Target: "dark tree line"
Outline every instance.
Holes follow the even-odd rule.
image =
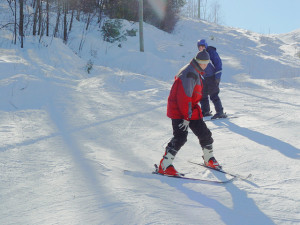
[[[53,0],[7,0],[11,10],[11,15],[10,17],[12,21],[6,24],[0,24],[0,29],[8,28],[8,27],[12,28],[14,37],[14,44],[20,39],[21,47],[23,47],[25,37],[31,35],[40,37],[40,39],[45,36],[61,37],[66,44],[68,38],[68,34],[72,29],[73,20],[84,21],[86,24],[85,29],[87,30],[92,20],[96,19],[100,26],[103,17],[108,17],[112,19],[124,19],[137,22],[139,20],[138,11],[139,4],[137,0]],[[144,0],[144,21],[168,32],[172,32],[179,17],[180,8],[184,6],[185,0],[170,0],[162,1],[166,4],[159,7],[164,13],[163,17],[158,16],[157,12],[148,0]]]

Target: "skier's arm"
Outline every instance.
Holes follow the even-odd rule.
[[[183,116],[183,119],[188,120],[192,117],[192,111],[193,113],[192,104],[192,97],[194,89],[194,88],[196,84],[197,75],[192,73],[188,73],[187,76],[179,78],[181,79],[181,85],[179,85],[177,95],[177,100],[178,106],[180,111]]]
[[[218,53],[215,51],[211,58],[211,60],[214,66],[216,71],[215,74],[216,79],[220,79],[222,74],[222,61]]]

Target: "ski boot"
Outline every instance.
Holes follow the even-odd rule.
[[[174,176],[178,176],[180,175],[176,170],[172,164],[172,163],[174,159],[176,154],[177,154],[177,150],[173,149],[169,147],[166,147],[166,151],[165,154],[161,160],[160,163],[158,170],[158,173],[165,175]]]
[[[211,120],[223,118],[227,118],[228,117],[226,113],[220,112],[221,113],[216,113],[215,115],[211,117]]]
[[[210,111],[206,111],[208,112],[202,112],[204,118],[205,117],[212,116],[212,112]]]
[[[213,149],[212,144],[208,145],[207,145],[203,147],[203,151],[204,155],[202,156],[204,160],[204,164],[209,167],[217,170],[221,170],[222,168],[213,155]]]

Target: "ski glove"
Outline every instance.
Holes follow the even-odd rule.
[[[179,129],[182,129],[183,131],[187,131],[189,126],[190,121],[184,120],[183,121],[183,122],[178,125]]]
[[[216,78],[215,81],[216,85],[219,85],[220,81],[220,79]]]

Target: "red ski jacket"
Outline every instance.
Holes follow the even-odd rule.
[[[180,70],[176,76],[175,75],[175,80],[173,84],[168,98],[167,111],[167,116],[172,119],[197,120],[203,118],[202,112],[200,107],[198,103],[202,98],[202,89],[203,87],[201,75],[205,73],[200,67],[198,63],[193,59],[191,62],[182,68]]]

